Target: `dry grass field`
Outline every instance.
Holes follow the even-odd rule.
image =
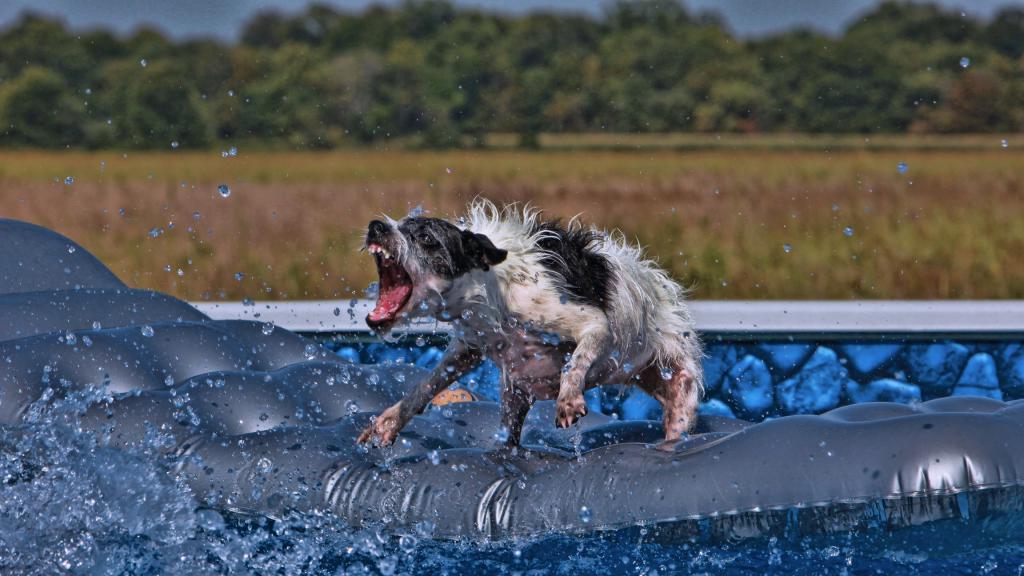
[[[962,149],[847,148],[835,151],[752,149],[691,151],[659,149],[520,152],[511,150],[428,152],[400,151],[345,151],[317,153],[242,152],[234,159],[216,153],[88,153],[0,152],[0,196],[3,216],[31,221],[61,231],[94,252],[130,285],[167,291],[184,298],[242,299],[348,298],[359,295],[374,276],[369,258],[357,251],[366,222],[382,211],[399,217],[417,205],[435,215],[450,216],[477,194],[498,201],[530,201],[555,217],[582,214],[585,221],[619,229],[649,247],[649,252],[701,298],[1024,298],[1024,147]],[[217,193],[220,183],[231,187],[229,198]]]

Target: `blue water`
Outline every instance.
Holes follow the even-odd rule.
[[[488,574],[492,573],[567,574],[1024,574],[1024,517],[1018,514],[943,521],[892,531],[874,527],[860,532],[804,536],[796,520],[774,536],[730,542],[715,538],[712,533],[683,539],[660,527],[637,527],[612,533],[577,536],[553,534],[533,539],[486,543],[434,541],[428,525],[405,533],[387,533],[372,528],[354,530],[334,518],[304,513],[276,519],[238,515],[207,509],[173,473],[173,462],[158,454],[166,439],[156,430],[142,445],[127,452],[104,447],[102,440],[76,430],[76,413],[101,397],[73,396],[56,402],[42,402],[26,416],[26,425],[0,431],[0,574]]]

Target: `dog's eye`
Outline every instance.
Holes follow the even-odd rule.
[[[420,234],[419,239],[420,243],[425,246],[434,246],[438,244],[434,237],[428,234]]]

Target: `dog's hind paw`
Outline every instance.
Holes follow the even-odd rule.
[[[556,404],[556,418],[555,423],[558,428],[567,428],[571,426],[580,418],[587,414],[587,407],[582,394],[575,394],[577,395],[558,398]]]

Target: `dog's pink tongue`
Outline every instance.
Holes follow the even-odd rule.
[[[411,290],[411,287],[407,285],[396,285],[385,288],[381,288],[375,308],[370,313],[370,320],[377,321],[390,320],[394,318],[398,311],[402,306]]]

